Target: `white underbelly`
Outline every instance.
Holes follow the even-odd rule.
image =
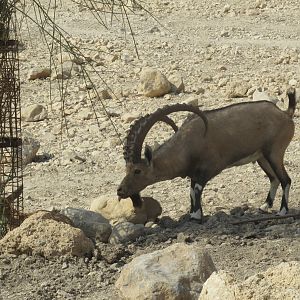
[[[227,167],[230,168],[232,167],[244,165],[252,162],[256,162],[258,159],[262,157],[262,153],[259,151],[257,151],[257,152],[238,161]]]

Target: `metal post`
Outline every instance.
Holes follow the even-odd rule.
[[[18,50],[17,31],[15,11],[15,0],[1,0],[0,3],[0,238],[9,230],[19,225],[21,216],[23,211],[23,188],[22,165],[22,150],[21,129],[20,106],[20,92],[19,69]]]

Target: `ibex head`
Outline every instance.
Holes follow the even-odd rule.
[[[178,129],[176,125],[167,115],[174,112],[181,111],[189,111],[198,114],[203,120],[207,128],[207,120],[204,114],[196,107],[185,104],[176,104],[172,106],[166,106],[161,109],[159,109],[153,113],[137,120],[131,127],[127,135],[124,146],[124,158],[126,162],[126,175],[118,188],[117,193],[120,199],[129,197],[133,200],[133,205],[137,206],[141,205],[141,199],[138,193],[148,186],[156,182],[163,180],[160,175],[160,170],[159,166],[156,166],[153,160],[153,154],[151,148],[147,146],[145,148],[145,158],[141,159],[141,154],[143,143],[147,134],[156,122],[162,121],[171,126],[174,129],[175,133]]]

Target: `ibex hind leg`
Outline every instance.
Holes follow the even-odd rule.
[[[288,204],[289,192],[291,184],[291,180],[284,167],[283,162],[283,155],[279,156],[275,155],[270,155],[267,159],[270,165],[271,166],[280,182],[282,189],[282,197],[280,209],[277,215],[282,215],[280,216],[287,214],[288,210]]]
[[[257,161],[259,165],[266,174],[268,177],[270,181],[270,189],[265,202],[264,204],[260,206],[259,210],[266,213],[270,212],[273,205],[277,190],[280,183],[274,171],[268,161],[263,157]]]

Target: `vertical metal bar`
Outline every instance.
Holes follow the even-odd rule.
[[[20,97],[19,65],[18,54],[17,29],[16,23],[15,6],[15,0],[1,0],[0,3],[0,238],[9,230],[19,225],[21,220],[21,216],[23,211],[23,187],[22,164],[22,155]]]

